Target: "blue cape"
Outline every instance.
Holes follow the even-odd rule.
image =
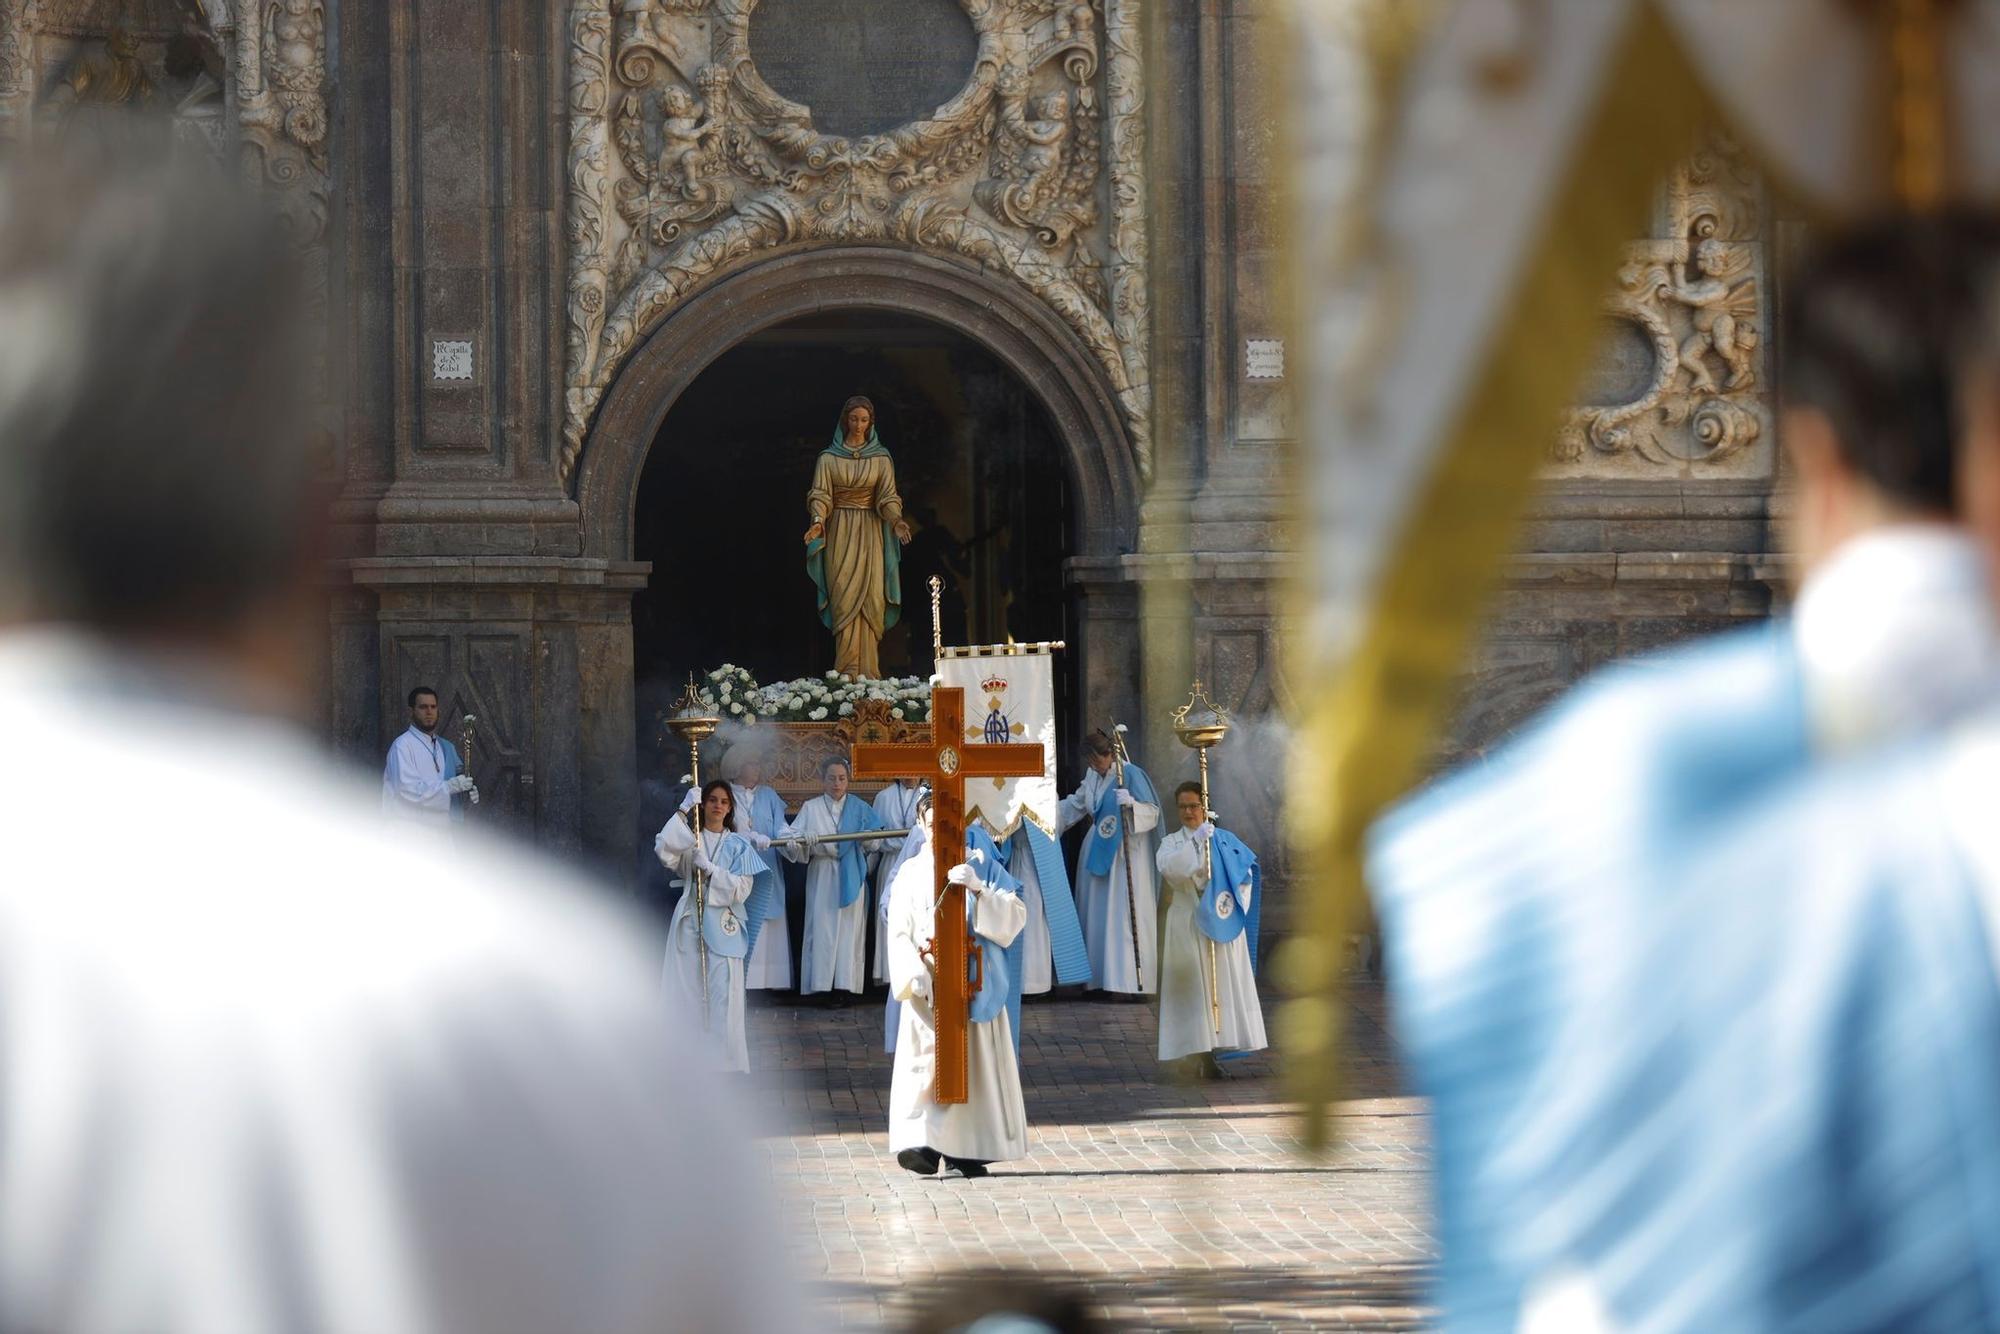
[[[889,524],[883,524],[885,615],[882,629],[886,631],[899,623],[901,598],[900,577],[900,559],[901,545]],[[817,608],[822,624],[830,630],[834,627],[825,569],[825,542],[823,536],[807,543],[806,571],[817,589]],[[889,453],[872,426],[867,444],[857,453],[845,448],[843,430],[837,425],[831,444],[821,452],[861,458],[879,456],[888,457]]]
[[[1034,866],[1040,890],[1043,913],[1049,933],[1055,981],[1065,985],[1089,983],[1092,974],[1072,888],[1059,843],[1033,823],[1024,819],[1013,838],[1025,846]]]
[[[1093,814],[1094,822],[1082,850],[1083,865],[1090,874],[1100,876],[1109,875],[1126,836],[1125,822],[1121,816],[1117,799],[1118,785],[1107,785]],[[1123,766],[1124,784],[1138,802],[1158,807],[1159,798],[1150,777],[1138,765],[1128,762]]]
[[[705,907],[702,926],[703,935],[711,951],[728,957],[747,958],[755,946],[756,938],[768,913],[768,901],[776,880],[753,845],[740,834],[731,832],[724,835],[712,859],[725,872],[754,877],[753,889],[740,914],[728,908],[712,905]]]
[[[1248,932],[1248,949],[1254,972],[1257,957],[1259,917],[1263,899],[1260,868],[1257,857],[1236,835],[1217,827],[1211,837],[1209,881],[1195,907],[1196,924],[1209,939],[1225,944]],[[1246,911],[1238,891],[1246,882],[1251,886],[1250,905]]]
[[[1014,1044],[1018,1053],[1021,1033],[1020,1014],[1025,927],[1005,949],[984,938],[978,940],[983,956],[982,986],[971,1002],[970,1017],[974,1023],[990,1022],[1004,1009],[1010,1016]],[[1022,885],[1009,871],[996,844],[984,828],[973,826],[966,831],[967,859],[975,862],[979,878],[987,890],[1019,895]],[[982,855],[974,860],[974,852]]]
[[[850,907],[859,897],[866,884],[866,858],[861,841],[851,841],[839,845],[838,859],[841,879],[840,907]],[[878,830],[884,827],[871,805],[850,794],[845,800],[838,830],[842,833],[857,833]]]
[[[783,801],[772,787],[759,785],[748,812],[750,828],[768,837],[778,837],[787,823]],[[785,914],[785,899],[781,888],[777,892],[766,895],[767,903],[765,913],[758,921],[783,918]],[[768,869],[769,876],[781,886],[783,882],[782,859],[776,851],[767,849],[760,854]]]

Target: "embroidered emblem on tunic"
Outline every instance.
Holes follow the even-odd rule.
[[[1107,815],[1098,823],[1097,832],[1098,837],[1108,840],[1116,837],[1118,830],[1117,816]]]
[[[738,919],[731,913],[723,915],[722,924],[722,929],[725,935],[734,935],[739,931]]]
[[[1216,915],[1220,918],[1227,918],[1231,916],[1234,910],[1234,896],[1226,893],[1217,896],[1215,908]]]

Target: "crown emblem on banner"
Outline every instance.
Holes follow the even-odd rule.
[[[982,689],[990,695],[996,695],[1006,691],[1009,685],[1008,679],[993,676],[982,682]]]

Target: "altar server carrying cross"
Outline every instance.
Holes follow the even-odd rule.
[[[941,1105],[967,1102],[967,1051],[970,1004],[983,976],[980,945],[969,940],[964,887],[948,883],[948,871],[964,858],[964,797],[967,778],[1037,777],[1044,773],[1045,754],[1041,744],[980,744],[961,748],[964,724],[964,690],[954,687],[932,688],[931,742],[860,744],[853,748],[853,773],[856,778],[925,778],[933,787],[934,887],[937,905],[931,952],[936,1043],[934,1098]],[[957,986],[945,985],[952,976],[960,980]]]

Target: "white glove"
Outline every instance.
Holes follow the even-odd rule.
[[[759,832],[753,831],[746,836],[759,851],[768,850],[772,842],[771,838]]]
[[[1205,822],[1193,831],[1193,836],[1197,841],[1206,842],[1210,840],[1214,832],[1214,827],[1211,823]]]
[[[470,803],[473,805],[479,804],[480,798],[480,793],[476,786],[468,788],[468,795]]]
[[[444,789],[448,794],[456,795],[470,791],[474,788],[474,781],[470,775],[460,774],[445,781]]]
[[[971,865],[960,863],[949,870],[946,877],[947,883],[960,886],[969,886],[978,883]]]
[[[1129,789],[1121,788],[1117,790],[1117,804],[1122,807],[1131,807],[1137,804],[1133,794]]]
[[[693,857],[694,865],[703,872],[711,875],[716,872],[717,868],[705,849],[698,845],[694,850]]]

